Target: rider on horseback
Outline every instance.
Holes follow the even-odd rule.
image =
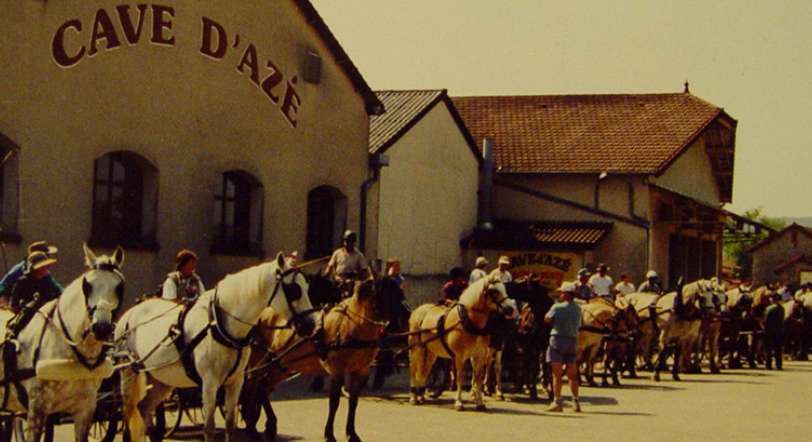
[[[176,270],[168,274],[162,288],[162,293],[161,297],[168,300],[181,302],[187,305],[193,304],[201,294],[205,293],[205,288],[200,277],[195,273],[198,260],[197,254],[189,250],[183,249],[176,254]]]
[[[18,264],[0,281],[0,296],[7,299],[12,309],[19,313],[7,324],[6,340],[13,341],[38,310],[46,303],[58,297],[63,290],[50,273],[50,269],[57,261],[55,257],[56,248],[47,246],[44,242],[33,243],[30,248],[32,251],[22,265]],[[48,250],[51,254],[44,252],[42,248]]]
[[[356,233],[348,229],[344,234],[342,247],[335,250],[330,259],[325,270],[326,274],[331,275],[334,280],[340,287],[345,288],[350,285],[350,290],[344,293],[351,294],[352,292],[351,286],[357,280],[365,278],[368,267],[366,259],[362,253],[355,248],[357,237]]]

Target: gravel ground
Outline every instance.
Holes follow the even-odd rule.
[[[783,372],[760,370],[736,370],[717,375],[683,375],[683,382],[664,381],[656,383],[648,379],[626,380],[621,388],[584,388],[581,393],[584,413],[576,414],[568,407],[563,414],[544,413],[548,401],[530,402],[520,395],[509,395],[505,402],[487,398],[488,412],[476,412],[471,405],[463,412],[453,411],[452,393],[446,393],[437,401],[420,406],[409,406],[404,374],[394,379],[391,386],[380,392],[371,392],[360,401],[357,423],[358,432],[366,441],[417,441],[440,440],[444,442],[559,440],[566,438],[582,441],[729,441],[801,440],[809,434],[808,426],[809,395],[812,390],[812,363],[787,362]],[[304,393],[306,380],[300,378],[289,383],[275,395],[274,407],[278,416],[281,441],[320,441],[327,410],[327,399],[323,396]],[[336,434],[342,441],[347,403],[343,400],[336,420]],[[72,427],[64,426],[57,429],[57,441],[72,441]],[[203,439],[192,431],[184,440]],[[238,441],[249,441],[242,433]]]

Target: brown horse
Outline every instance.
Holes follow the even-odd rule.
[[[367,380],[370,368],[379,349],[383,332],[388,323],[388,312],[392,311],[388,291],[381,290],[378,282],[371,279],[356,284],[353,295],[320,315],[317,321],[319,325],[315,333],[306,337],[299,337],[287,321],[271,309],[264,310],[259,321],[259,336],[252,350],[252,359],[247,370],[248,376],[243,403],[245,416],[249,429],[254,429],[259,416],[257,404],[261,404],[267,414],[266,438],[271,439],[276,436],[276,418],[266,396],[270,389],[298,373],[329,377],[331,382],[328,419],[324,431],[325,441],[336,441],[333,430],[336,410],[339,404],[342,389],[346,379],[350,408],[347,420],[346,433],[350,442],[361,441],[355,430],[355,416],[360,393]]]
[[[458,303],[452,306],[425,304],[414,310],[409,320],[410,403],[417,405],[424,402],[426,380],[437,358],[451,359],[458,375],[456,379],[457,387],[455,402],[455,409],[464,410],[461,398],[463,385],[463,372],[466,361],[471,361],[473,370],[473,382],[472,389],[477,410],[485,410],[482,391],[490,339],[484,329],[490,312],[498,312],[506,316],[513,315],[513,308],[506,304],[508,298],[504,284],[490,278],[484,278],[470,286],[463,292]]]
[[[626,351],[631,351],[630,345],[632,336],[636,333],[638,326],[638,317],[634,307],[623,298],[613,301],[603,298],[595,298],[586,303],[579,303],[583,313],[583,323],[578,333],[577,360],[579,365],[584,364],[585,368],[584,374],[590,386],[594,386],[594,365],[598,358],[601,350],[605,350],[606,357],[604,363],[603,386],[607,386],[607,376],[611,374],[614,385],[620,385],[618,375],[625,360]]]

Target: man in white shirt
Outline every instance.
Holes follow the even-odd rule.
[[[481,256],[476,258],[475,264],[475,268],[471,272],[469,276],[469,280],[468,284],[469,286],[473,284],[479,280],[487,276],[485,269],[489,263],[485,257]]]
[[[609,298],[613,298],[613,294],[612,291],[614,283],[612,278],[607,273],[609,269],[607,265],[601,262],[598,266],[598,273],[591,276],[589,283],[592,287],[595,294],[598,296]]]
[[[504,284],[512,282],[512,275],[508,269],[509,269],[511,263],[509,257],[505,256],[501,256],[498,261],[498,267],[491,274]]]
[[[636,288],[635,288],[634,284],[629,281],[629,277],[627,273],[623,273],[620,277],[620,281],[615,286],[615,292],[625,296],[626,295],[636,292]]]

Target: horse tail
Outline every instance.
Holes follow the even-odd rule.
[[[146,373],[142,372],[137,372],[130,368],[124,368],[121,372],[121,390],[122,396],[123,418],[125,425],[125,430],[129,432],[131,442],[140,442],[145,441],[146,425],[137,406],[146,395],[147,385]]]

